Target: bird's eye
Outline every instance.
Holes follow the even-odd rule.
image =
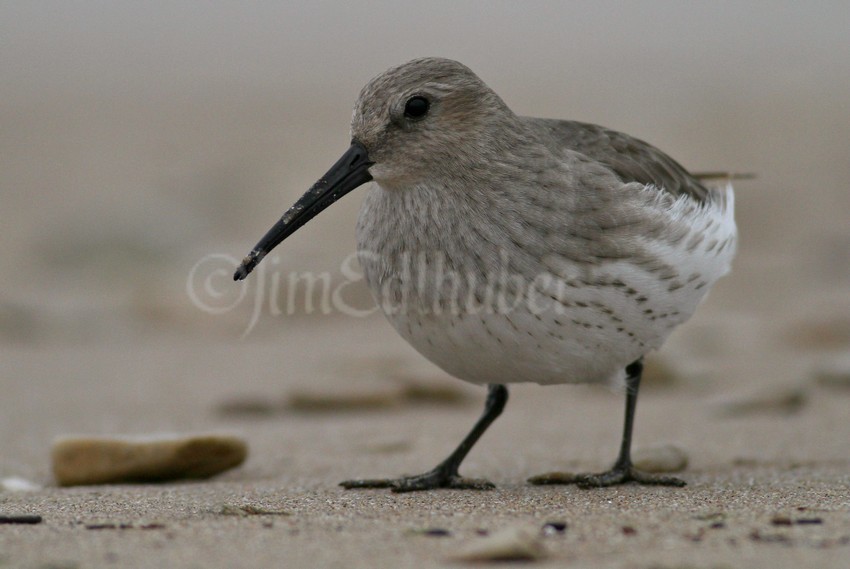
[[[412,96],[406,103],[404,111],[405,117],[412,119],[419,119],[423,117],[427,114],[430,107],[430,103],[424,96]]]

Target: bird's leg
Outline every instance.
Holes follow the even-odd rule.
[[[485,490],[494,488],[493,484],[487,480],[462,478],[459,474],[459,466],[473,446],[490,425],[501,413],[508,399],[508,389],[502,384],[490,384],[488,388],[488,393],[483,413],[472,429],[450,456],[430,471],[416,476],[407,476],[395,479],[373,479],[344,481],[340,485],[347,489],[364,488],[391,488],[393,492],[404,492],[442,488]]]
[[[603,473],[578,475],[576,482],[579,486],[584,488],[603,487],[632,482],[648,485],[659,485],[684,486],[685,482],[677,478],[655,475],[637,470],[632,464],[630,451],[635,412],[638,394],[643,368],[643,363],[640,359],[626,367],[626,385],[627,389],[624,428],[620,451],[617,460],[611,469]]]
[[[583,488],[605,487],[632,482],[647,485],[685,486],[685,482],[679,478],[655,475],[635,469],[632,463],[630,451],[637,397],[643,369],[643,363],[640,359],[626,367],[626,383],[627,387],[624,428],[620,450],[617,460],[611,469],[605,472],[596,474],[562,475],[556,473],[533,478],[528,481],[534,484],[557,484],[574,483]]]

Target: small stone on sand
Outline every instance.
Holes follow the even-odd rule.
[[[447,537],[451,536],[451,533],[448,529],[436,527],[428,527],[426,528],[413,528],[405,532],[410,535],[418,535],[430,537]]]
[[[158,482],[170,480],[207,478],[242,464],[247,455],[247,444],[240,438],[224,435],[205,435],[183,436],[166,435],[160,436],[84,437],[63,437],[55,441],[52,450],[53,471],[59,486],[137,482]]]
[[[41,515],[23,514],[21,515],[0,515],[0,524],[9,525],[15,524],[30,525],[40,524],[43,520]]]
[[[681,448],[671,444],[659,444],[635,449],[633,453],[633,462],[635,467],[640,470],[651,473],[670,473],[681,472],[687,467],[689,459],[687,453]]]
[[[475,562],[486,561],[533,561],[542,559],[546,557],[546,551],[538,532],[531,528],[523,526],[516,526],[503,529],[469,543],[454,558],[461,561]]]
[[[224,515],[244,517],[251,516],[289,516],[293,513],[283,510],[279,510],[269,509],[249,504],[239,505],[225,504],[221,508],[218,513]]]
[[[550,521],[545,523],[542,528],[543,534],[546,536],[550,536],[559,534],[563,534],[566,530],[568,526],[567,521],[556,520],[558,521]]]
[[[13,476],[0,479],[0,491],[19,492],[30,492],[40,490],[41,486],[35,483],[20,477]]]

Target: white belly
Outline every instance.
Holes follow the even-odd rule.
[[[714,282],[727,272],[734,254],[736,233],[733,216],[731,187],[722,207],[705,208],[695,212],[693,204],[683,202],[670,212],[672,220],[684,215],[688,230],[686,235],[674,243],[662,240],[647,240],[643,247],[668,269],[663,270],[622,260],[600,264],[591,268],[575,265],[554,253],[539,259],[535,274],[523,274],[518,295],[509,297],[500,305],[492,299],[498,297],[498,291],[486,301],[463,289],[455,303],[447,302],[433,286],[423,286],[414,271],[371,257],[361,260],[371,289],[392,325],[421,354],[453,376],[477,384],[527,382],[543,384],[601,382],[616,382],[624,377],[624,367],[662,344],[672,330],[691,316]],[[394,281],[404,292],[388,296],[387,282]],[[425,268],[425,272],[437,270],[433,265]]]

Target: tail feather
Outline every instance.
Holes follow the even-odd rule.
[[[708,182],[742,180],[746,180],[753,179],[757,177],[755,173],[743,173],[729,172],[715,171],[713,172],[700,172],[692,173],[692,176],[703,182]]]

